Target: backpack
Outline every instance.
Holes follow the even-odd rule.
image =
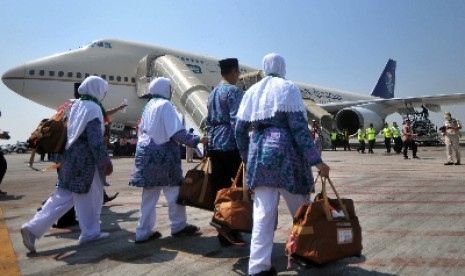
[[[35,170],[40,170],[33,167],[34,158],[36,152],[40,154],[44,153],[59,154],[63,153],[66,144],[68,115],[71,105],[70,103],[66,102],[58,108],[57,113],[49,119],[45,119],[41,122],[28,140],[33,149],[29,162],[29,167]],[[43,171],[49,170],[51,168],[58,168],[60,165],[53,165]]]

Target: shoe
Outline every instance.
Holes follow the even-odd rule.
[[[104,202],[103,202],[104,204],[113,200],[119,195],[119,192],[115,193],[112,197],[106,197],[104,198]]]
[[[21,233],[23,241],[24,246],[32,253],[36,253],[35,243],[35,239],[36,239],[32,233],[26,228],[23,226],[21,229]]]
[[[456,162],[456,163],[453,164],[455,165],[461,165],[461,163],[460,162]]]
[[[451,165],[455,164],[451,161],[448,162],[443,164],[446,165]]]
[[[94,242],[106,239],[110,237],[110,234],[107,232],[102,232],[97,236],[88,240],[82,241],[80,239],[79,243],[81,244],[85,244]]]
[[[421,159],[417,156],[413,156],[413,159]]]
[[[275,268],[273,267],[271,267],[270,270],[266,271],[262,271],[258,273],[253,274],[249,274],[252,276],[273,276],[277,275],[277,272]]]
[[[151,240],[159,239],[162,235],[160,232],[157,231],[153,233],[146,239],[142,240],[135,240],[135,244],[139,244],[147,242]]]
[[[410,159],[408,157],[408,156],[404,156],[404,160]]]
[[[195,235],[200,229],[200,228],[194,225],[187,224],[185,227],[185,228],[178,232],[170,235],[174,236],[172,237],[177,237],[190,236]]]

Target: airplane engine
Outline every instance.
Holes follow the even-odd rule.
[[[356,133],[361,124],[365,130],[369,126],[371,122],[376,131],[379,131],[383,126],[383,119],[376,113],[366,108],[360,107],[349,107],[341,110],[337,113],[335,119],[337,131],[341,131],[345,128],[347,128],[349,133],[352,134]]]

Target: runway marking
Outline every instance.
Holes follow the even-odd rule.
[[[465,212],[463,213],[448,213],[450,214],[444,213],[420,213],[414,212],[394,213],[374,212],[373,213],[367,212],[358,212],[357,215],[359,217],[368,217],[378,216],[395,217],[397,218],[410,216],[417,217],[465,217]]]
[[[440,205],[459,205],[465,204],[465,200],[446,200],[442,201],[426,200],[425,201],[419,200],[377,200],[379,201],[373,200],[354,200],[354,203],[359,204],[389,204],[393,205],[406,204],[419,204]]]
[[[433,258],[435,259],[429,258],[399,258],[385,259],[377,258],[375,259],[370,259],[362,263],[358,264],[353,264],[350,266],[361,267],[378,267],[396,265],[396,266],[415,267],[423,267],[421,266],[430,267],[461,267],[465,266],[465,259],[461,258],[453,259],[455,258]]]
[[[0,275],[6,276],[21,275],[14,250],[10,238],[7,226],[4,217],[3,211],[0,206],[0,249],[1,247],[0,254]]]
[[[428,237],[465,237],[465,231],[443,231],[445,230],[438,231],[430,230],[432,231],[428,231],[406,230],[382,230],[384,229],[378,230],[365,230],[364,228],[363,232],[366,234],[376,235],[380,235],[403,236]]]

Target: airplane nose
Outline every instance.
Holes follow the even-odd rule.
[[[18,93],[21,93],[23,86],[24,79],[25,75],[26,66],[25,65],[21,65],[16,67],[15,67],[8,70],[2,75],[2,82],[10,89]]]

